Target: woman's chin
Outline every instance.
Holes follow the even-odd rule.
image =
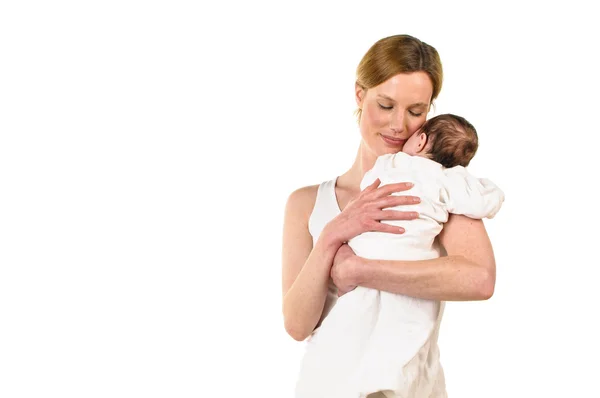
[[[378,152],[377,156],[380,156],[388,154],[394,154],[401,151],[403,149],[401,148],[396,148],[384,146],[385,147],[380,148]]]

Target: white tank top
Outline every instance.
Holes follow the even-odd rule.
[[[313,247],[326,224],[341,213],[334,190],[337,178],[332,180],[321,183],[318,188],[315,204],[311,215],[308,222],[308,228],[313,240]],[[328,292],[322,315],[315,329],[321,326],[322,321],[328,314],[337,301],[337,288],[330,277]]]

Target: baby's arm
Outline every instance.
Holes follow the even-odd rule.
[[[444,178],[440,192],[440,200],[446,204],[448,212],[455,214],[461,214],[474,219],[493,218],[500,209],[505,198],[503,191],[499,188],[490,180],[483,178],[478,178],[472,175],[462,166],[458,166],[444,170]]]

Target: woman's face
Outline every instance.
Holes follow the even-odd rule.
[[[408,138],[416,132],[426,120],[427,113],[429,109],[433,88],[430,78],[425,72],[415,72],[398,74],[379,85],[365,91],[361,87],[356,86],[356,98],[358,106],[363,110],[360,121],[360,128],[363,144],[376,157],[389,153],[395,153],[401,151]]]

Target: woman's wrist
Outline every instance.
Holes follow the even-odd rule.
[[[322,244],[323,244],[326,250],[331,250],[335,253],[344,243],[341,239],[337,237],[334,230],[327,224],[324,228],[319,239],[322,240]]]

